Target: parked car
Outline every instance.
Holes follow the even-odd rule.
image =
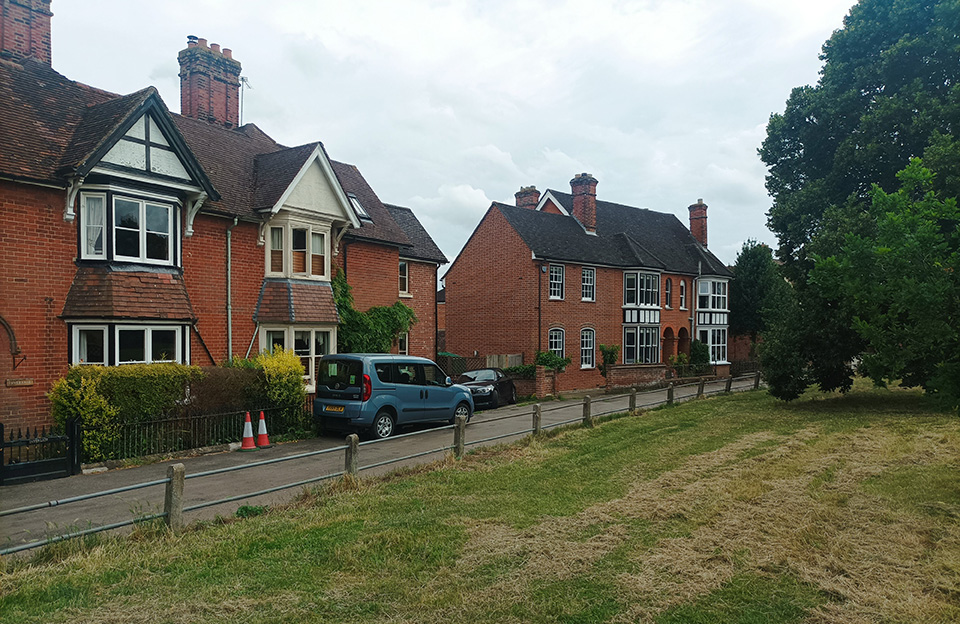
[[[474,409],[474,403],[469,389],[452,383],[451,379],[431,360],[417,357],[382,354],[335,354],[322,357],[319,361],[314,406],[314,416],[322,431],[340,431],[355,432],[377,439],[390,437],[401,426],[414,423],[437,421],[451,423],[460,415],[470,418]]]
[[[517,402],[517,393],[513,381],[500,368],[489,368],[467,371],[458,377],[457,382],[470,389],[476,407],[495,408],[507,403],[513,404]]]

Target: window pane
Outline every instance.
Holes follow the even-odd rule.
[[[283,273],[283,228],[279,227],[271,227],[270,242],[270,272]]]
[[[134,231],[118,229],[115,231],[116,237],[116,245],[115,254],[119,256],[123,256],[136,258],[140,258],[140,237],[138,231]]]
[[[269,353],[273,353],[276,348],[285,348],[285,332],[281,330],[279,331],[275,330],[266,332],[266,349]]]
[[[176,330],[165,330],[151,329],[151,359],[156,362],[161,361],[176,361],[177,357],[176,338],[177,334]]]
[[[147,231],[150,232],[169,234],[169,220],[170,208],[167,206],[151,204],[145,205]]]
[[[307,269],[307,229],[294,228],[292,232],[292,253],[293,265],[292,269],[294,273],[306,273]]]
[[[105,226],[105,213],[104,198],[97,196],[88,196],[84,198],[84,212],[82,217],[84,221],[86,230],[84,241],[84,251],[86,255],[93,255],[98,256],[103,255],[104,251],[103,246],[103,234]]]
[[[115,199],[115,225],[119,227],[139,230],[140,224],[140,207],[138,202],[121,199]]]
[[[145,343],[145,330],[119,330],[118,334],[119,348],[119,363],[142,362],[146,362]]]
[[[312,255],[311,266],[311,274],[321,276],[325,274],[325,252],[324,235],[319,233],[312,233],[311,251]]]
[[[399,291],[405,293],[409,292],[408,264],[404,261],[399,261]]]
[[[593,367],[595,359],[594,354],[594,334],[593,330],[586,329],[581,332],[581,367]]]
[[[310,356],[310,341],[311,331],[294,331],[294,350],[297,355],[304,356]]]
[[[105,355],[104,332],[102,329],[82,329],[78,331],[78,355],[80,363],[95,364],[105,364]]]
[[[560,329],[553,329],[549,331],[548,338],[548,349],[560,357],[564,357],[564,332]]]
[[[147,233],[147,258],[158,260],[169,260],[169,235],[165,234]]]
[[[314,331],[314,345],[313,354],[317,356],[325,355],[328,353],[327,346],[329,343],[329,332],[323,331]]]

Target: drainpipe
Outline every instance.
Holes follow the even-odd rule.
[[[538,353],[542,351],[542,276],[545,272],[546,265],[541,262],[538,268],[538,324],[537,351]]]
[[[232,240],[232,229],[238,224],[238,217],[235,217],[232,224],[227,227],[226,232],[226,303],[227,325],[227,346],[228,350],[227,359],[231,361],[233,356],[232,343],[232,264],[231,260]]]

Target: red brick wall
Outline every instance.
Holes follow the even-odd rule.
[[[5,52],[11,52],[17,59],[33,55],[38,61],[51,65],[51,23],[50,0],[1,0],[0,5],[0,49]]]
[[[412,308],[416,314],[418,321],[411,329],[409,337],[409,354],[432,359],[436,358],[436,339],[437,319],[435,309],[435,304],[437,285],[437,273],[435,264],[412,261],[408,261],[409,288],[412,298],[403,297],[399,300]]]
[[[0,264],[4,269],[0,274],[0,314],[10,325],[15,333],[22,361],[14,370],[7,333],[0,328],[0,420],[7,428],[50,423],[49,402],[45,396],[54,382],[66,373],[69,360],[67,326],[59,317],[76,271],[74,260],[77,254],[77,225],[63,220],[66,191],[0,181]],[[8,380],[32,380],[34,385],[25,387],[7,387]]]
[[[226,263],[226,230],[233,224],[233,220],[205,215],[198,215],[194,223],[194,234],[183,241],[183,257],[184,279],[198,321],[196,326],[203,343],[194,332],[191,337],[191,363],[198,365],[220,364],[227,359]],[[255,329],[253,318],[264,275],[264,246],[257,246],[258,228],[256,224],[239,222],[231,231],[231,245],[233,353],[244,357]],[[257,341],[251,354],[255,354],[260,349]]]

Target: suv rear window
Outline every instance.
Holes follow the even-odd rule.
[[[322,385],[331,388],[340,389],[352,387],[360,387],[362,379],[362,362],[355,360],[325,360],[320,363],[318,375],[318,385]]]

